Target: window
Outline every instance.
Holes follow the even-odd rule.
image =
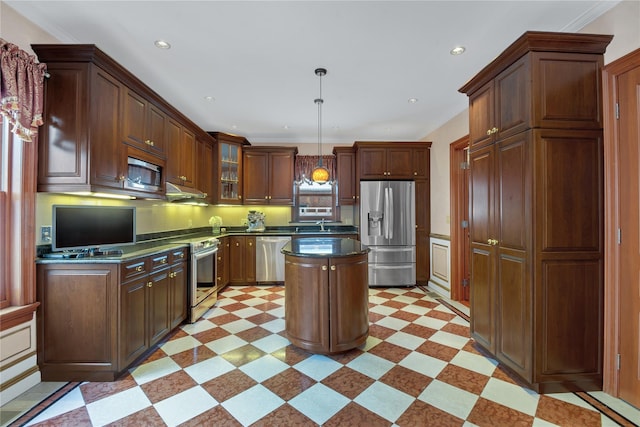
[[[295,204],[293,210],[293,220],[297,222],[316,221],[323,219],[327,221],[335,221],[339,219],[338,207],[336,205],[336,184],[320,184],[312,182],[301,182],[295,184]]]

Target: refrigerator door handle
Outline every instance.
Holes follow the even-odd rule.
[[[389,224],[388,237],[389,239],[393,239],[394,222],[394,207],[395,209],[393,198],[393,190],[394,189],[390,188],[388,189],[389,193],[388,201],[389,209]]]
[[[383,235],[385,239],[389,239],[389,213],[390,209],[389,202],[389,189],[385,187],[384,192],[384,208],[383,231]]]

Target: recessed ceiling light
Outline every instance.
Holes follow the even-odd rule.
[[[289,126],[288,125],[284,125],[283,128],[283,129],[288,130],[289,128]]]
[[[212,102],[216,100],[215,99],[213,96],[206,96],[203,98],[207,101],[208,101]]]
[[[156,40],[154,43],[156,47],[160,48],[161,49],[170,49],[171,47],[171,45],[167,42],[163,40]]]
[[[458,47],[454,47],[450,52],[451,55],[460,55],[465,52],[466,48],[463,46],[456,46]]]
[[[418,99],[416,98],[409,98],[408,101],[408,103],[414,104],[418,102]]]

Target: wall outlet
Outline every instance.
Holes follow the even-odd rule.
[[[50,226],[41,226],[41,241],[44,242],[51,242],[51,237],[52,227]]]

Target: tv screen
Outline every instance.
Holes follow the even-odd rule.
[[[135,207],[125,206],[97,206],[53,205],[52,220],[52,251],[112,247],[132,244],[136,243],[136,216]]]

